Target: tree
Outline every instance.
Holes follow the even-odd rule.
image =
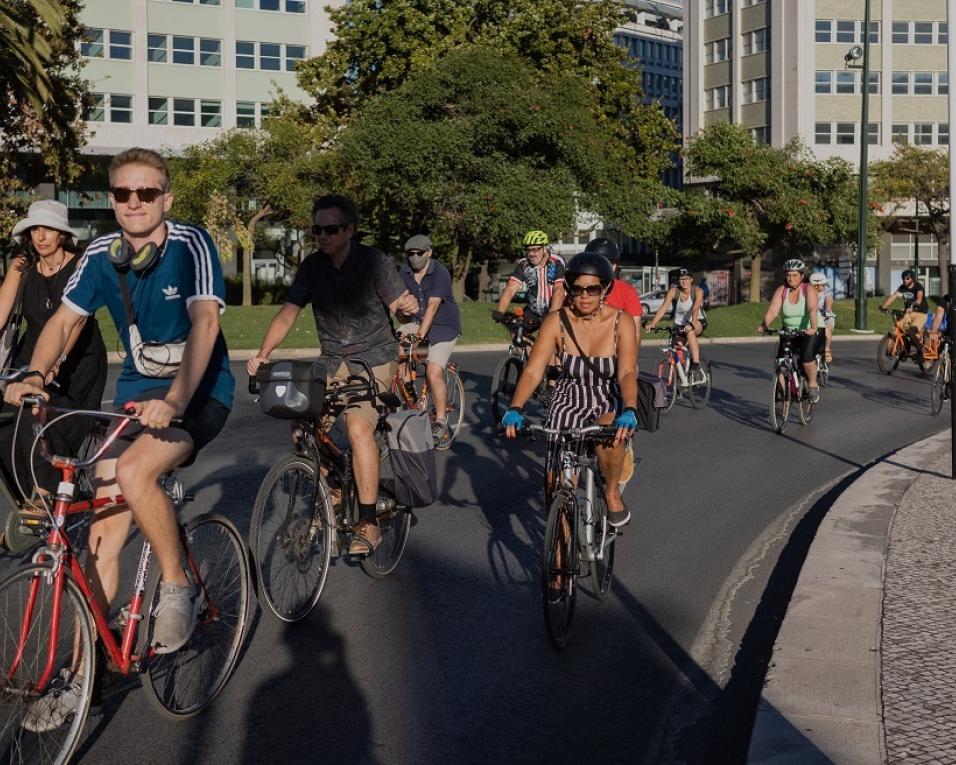
[[[938,263],[941,277],[947,273],[950,248],[949,223],[949,159],[946,151],[907,145],[897,145],[891,159],[871,164],[871,174],[874,180],[874,199],[882,203],[886,224],[892,224],[895,217],[915,201],[921,208],[920,219],[921,227],[927,227],[938,241]]]
[[[298,121],[296,109],[291,108],[283,117],[266,119],[262,130],[234,129],[209,142],[188,147],[180,155],[170,159],[174,191],[173,217],[201,222],[209,229],[223,260],[233,258],[235,242],[242,260],[242,305],[252,304],[252,259],[257,239],[261,238],[261,222],[271,221],[302,229],[310,226],[310,206],[313,190],[308,180],[317,176],[310,127]]]
[[[625,51],[613,42],[614,29],[626,18],[620,0],[389,0],[353,0],[330,12],[335,34],[324,53],[299,65],[299,85],[316,99],[316,117],[329,131],[349,122],[373,96],[394,91],[416,73],[426,71],[450,51],[468,45],[488,46],[502,53],[512,52],[541,74],[574,73],[596,96],[593,107],[603,127],[631,144],[639,160],[637,168],[642,178],[656,178],[671,165],[670,152],[675,148],[676,128],[657,105],[642,105],[639,73]]]
[[[0,6],[0,132],[3,136],[2,151],[9,162],[14,155],[38,153],[54,179],[61,182],[72,180],[79,173],[78,154],[85,138],[85,128],[82,118],[83,109],[91,103],[87,85],[80,75],[79,43],[83,28],[79,22],[82,0],[6,0]]]
[[[752,258],[750,301],[760,301],[760,271],[763,255],[769,251],[782,249],[794,254],[817,246],[849,242],[856,231],[854,207],[856,196],[851,166],[840,160],[817,162],[801,143],[794,142],[783,148],[775,148],[755,141],[745,128],[728,123],[718,123],[700,132],[692,141],[686,153],[685,166],[690,175],[705,180],[705,190],[687,193],[681,204],[681,237],[689,247],[738,252]]]
[[[525,229],[539,228],[554,234],[573,229],[579,209],[590,210],[615,220],[649,221],[657,196],[657,186],[633,180],[634,152],[597,121],[592,96],[576,76],[558,73],[540,76],[515,54],[479,47],[454,49],[431,67],[419,70],[398,89],[372,99],[339,137],[329,160],[343,187],[357,198],[364,213],[362,225],[371,228],[378,246],[395,249],[410,232],[427,231],[451,266],[456,296],[462,297],[465,278],[472,264],[501,252],[514,252]]]

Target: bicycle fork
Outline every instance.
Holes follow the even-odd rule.
[[[593,470],[589,468],[584,471],[585,475],[585,489],[584,506],[580,515],[582,527],[580,533],[584,543],[582,547],[582,556],[586,561],[591,562],[604,560],[607,548],[612,542],[613,533],[609,533],[609,529],[606,517],[599,519],[595,517],[594,509],[596,505],[596,484]]]

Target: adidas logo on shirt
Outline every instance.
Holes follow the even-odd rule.
[[[178,287],[171,285],[169,285],[161,289],[167,301],[172,300],[180,299],[181,297]]]

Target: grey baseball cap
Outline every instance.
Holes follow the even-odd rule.
[[[407,240],[404,246],[404,251],[418,250],[425,251],[432,248],[432,243],[429,237],[425,235],[420,234],[413,236]]]

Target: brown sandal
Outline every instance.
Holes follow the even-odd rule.
[[[377,529],[377,525],[366,522],[356,527],[348,549],[349,555],[357,555],[366,556],[372,554],[380,545],[382,540],[381,533],[374,537],[367,534],[368,528],[374,525]]]

